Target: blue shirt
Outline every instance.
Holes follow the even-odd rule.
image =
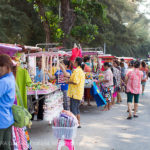
[[[42,82],[43,80],[43,75],[44,77],[42,69],[40,70],[37,66],[36,70],[36,74],[35,79],[34,77],[35,82]],[[45,77],[46,78],[49,80],[49,78],[46,74]]]
[[[43,71],[41,70],[37,67],[36,70],[36,74],[35,79],[34,77],[35,82],[42,82],[43,80]]]
[[[0,129],[5,129],[11,126],[14,122],[14,120],[12,110],[12,105],[14,104],[15,98],[15,79],[12,72],[10,73],[5,75],[1,77],[0,78]]]
[[[60,84],[61,86],[61,90],[63,91],[68,90],[68,84],[65,83],[65,78],[67,77],[64,77],[64,75],[62,71],[63,70],[60,70],[56,71],[55,75],[57,80],[56,84]],[[66,70],[70,75],[71,75],[71,70]]]

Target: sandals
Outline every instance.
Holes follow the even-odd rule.
[[[138,118],[138,115],[134,115],[134,118]]]
[[[127,119],[127,120],[131,120],[132,118],[132,116],[128,116]]]

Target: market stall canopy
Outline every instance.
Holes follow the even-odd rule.
[[[104,59],[113,59],[117,58],[117,57],[109,55],[100,55],[97,57]]]
[[[19,51],[22,51],[22,48],[17,46],[18,45],[12,44],[10,44],[0,43],[0,54],[6,54],[12,57],[13,55]]]
[[[66,56],[70,57],[71,55],[71,53],[68,53],[64,51],[58,51],[59,58],[60,57]]]
[[[42,48],[38,47],[30,46],[22,46],[24,52],[27,53],[33,53],[42,51]]]
[[[130,61],[135,59],[132,57],[116,57],[121,60],[122,59],[126,60],[124,61]]]
[[[29,56],[33,56],[40,57],[44,55],[45,56],[58,56],[59,55],[58,52],[38,52],[36,53],[31,53],[26,55]]]
[[[90,55],[94,56],[99,55],[103,55],[103,51],[82,51],[82,55],[84,56],[88,55],[92,56]]]

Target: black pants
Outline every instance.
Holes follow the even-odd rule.
[[[45,97],[41,99],[38,103],[39,105],[38,106],[38,110],[37,119],[43,120],[43,115],[44,111],[43,107],[45,99]],[[34,120],[34,114],[32,114],[32,120]],[[43,95],[39,95],[39,98],[43,97]],[[33,99],[33,101],[34,101],[34,100]]]
[[[38,109],[37,119],[39,119],[43,120],[43,115],[44,111],[43,107],[45,98],[43,100],[42,98],[39,102],[39,106]]]
[[[10,128],[2,129],[0,129],[0,150],[11,150],[11,146],[12,132],[12,126],[8,127]]]

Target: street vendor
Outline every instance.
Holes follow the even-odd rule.
[[[36,77],[35,75],[34,81],[37,82],[43,82],[44,72],[42,70],[42,57],[38,57],[37,60]],[[43,98],[39,101],[38,110],[37,119],[39,120],[43,120],[43,115],[44,111],[43,107],[45,98]],[[39,97],[43,97],[43,95],[39,95]],[[32,118],[33,117],[32,119],[34,119],[34,114],[33,114]]]
[[[36,74],[35,79],[34,77],[35,82],[42,82],[43,81],[43,77],[42,64],[42,58],[40,57],[38,58],[37,59],[37,65],[36,70]]]

